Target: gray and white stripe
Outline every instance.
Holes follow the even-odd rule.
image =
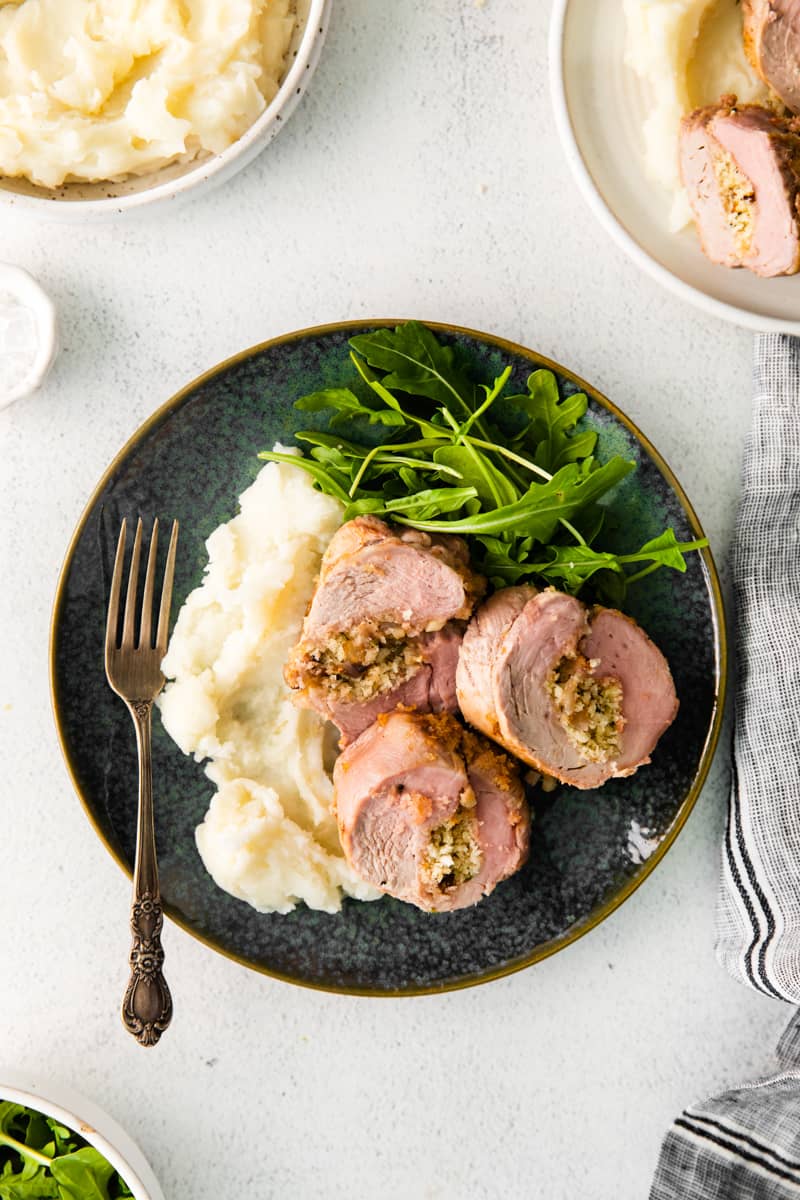
[[[783,1073],[743,1086],[681,1112],[664,1140],[649,1200],[798,1200],[800,1193],[800,1016],[797,1012],[778,1045],[777,1057],[784,1068]]]
[[[663,1144],[649,1200],[796,1200],[800,1195],[800,1072],[794,1069],[754,1084],[749,1084],[684,1111],[675,1121]],[[796,1046],[797,1016],[786,1035]]]
[[[738,1135],[723,1122],[702,1115],[693,1117],[687,1113],[677,1119],[663,1146],[658,1170],[651,1189],[650,1200],[733,1200],[737,1197],[762,1200],[782,1200],[800,1195],[800,1162],[748,1135]]]
[[[737,677],[733,775],[717,914],[717,956],[734,977],[771,996],[800,1004],[800,341],[784,335],[761,335],[756,339],[754,416],[744,458],[742,490],[732,559],[735,607],[734,671]]]

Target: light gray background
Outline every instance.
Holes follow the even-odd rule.
[[[5,212],[0,223],[0,257],[29,268],[53,295],[61,314],[63,350],[44,391],[0,413],[0,627],[4,634],[0,666],[0,1063],[77,1087],[111,1112],[144,1147],[170,1200],[543,1197],[637,1200],[646,1196],[663,1132],[682,1106],[766,1070],[788,1010],[728,980],[713,959],[713,909],[727,778],[726,743],[686,830],[650,880],[603,926],[558,956],[505,981],[443,997],[384,1001],[329,997],[268,980],[215,955],[169,924],[166,930],[167,968],[175,999],[175,1022],[156,1051],[142,1051],[122,1030],[117,1013],[126,975],[129,884],[93,833],[67,778],[53,727],[47,683],[48,621],[62,555],[85,502],[114,453],[153,409],[199,372],[245,346],[292,329],[342,318],[411,315],[487,329],[537,348],[591,380],[637,421],[676,470],[698,509],[724,570],[734,516],[742,443],[749,419],[752,336],[683,307],[641,275],[607,242],[575,191],[556,140],[548,104],[545,0],[336,0],[328,42],[310,91],[280,137],[253,166],[218,192],[156,217],[96,229],[27,224]]]

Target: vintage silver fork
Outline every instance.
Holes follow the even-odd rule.
[[[173,522],[161,594],[155,645],[152,639],[152,613],[158,539],[158,520],[154,520],[143,592],[138,642],[134,636],[142,529],[141,517],[137,524],[129,571],[121,640],[118,645],[119,608],[126,540],[126,520],[121,524],[109,599],[105,646],[105,667],[108,684],[125,701],[135,724],[139,766],[139,792],[137,836],[130,923],[133,937],[130,958],[131,975],[121,1010],[124,1026],[145,1046],[155,1045],[172,1018],[172,999],[162,972],[164,956],[161,941],[163,914],[158,878],[152,796],[151,717],[153,702],[165,683],[160,664],[166,652],[178,528],[178,521]]]

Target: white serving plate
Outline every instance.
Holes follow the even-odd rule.
[[[642,270],[682,299],[710,314],[757,331],[775,331],[800,334],[800,276],[763,280],[744,270],[733,270],[712,264],[703,254],[692,227],[677,235],[668,230],[669,195],[645,176],[641,124],[648,98],[641,82],[624,63],[625,22],[620,0],[554,0],[549,50],[552,99],[558,132],[573,174],[587,202],[608,234]]]
[[[274,98],[257,120],[238,140],[218,155],[200,157],[189,162],[174,164],[145,176],[130,176],[120,182],[68,183],[57,189],[42,188],[25,180],[0,176],[0,206],[44,220],[94,223],[171,201],[173,205],[190,194],[216,186],[250,163],[280,131],[297,105],[318,62],[328,25],[331,0],[296,0],[297,24],[288,53],[289,66]]]

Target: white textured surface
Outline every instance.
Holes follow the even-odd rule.
[[[724,563],[733,518],[742,441],[750,413],[751,336],[686,309],[635,270],[603,237],[576,194],[551,128],[546,73],[544,0],[401,0],[336,0],[327,48],[307,96],[282,135],[255,164],[217,193],[157,219],[91,231],[5,222],[0,254],[32,270],[58,302],[63,350],[42,393],[0,412],[0,628],[4,631],[0,671],[0,1063],[73,1084],[109,1110],[144,1146],[170,1200],[433,1198],[531,1196],[552,1200],[637,1200],[646,1196],[663,1131],[681,1106],[769,1068],[773,1044],[790,1011],[729,981],[712,959],[713,904],[727,771],[724,747],[688,827],[650,880],[604,925],[562,954],[508,980],[440,998],[379,1002],[326,996],[272,982],[214,955],[171,926],[166,929],[167,967],[176,1002],[175,1022],[155,1051],[142,1051],[121,1029],[117,1012],[126,974],[128,883],[95,837],[67,780],[52,724],[47,687],[47,622],[61,558],[86,499],[113,454],[151,410],[199,371],[246,345],[293,328],[351,316],[413,315],[486,328],[534,346],[590,378],[638,421],[679,472]]]

